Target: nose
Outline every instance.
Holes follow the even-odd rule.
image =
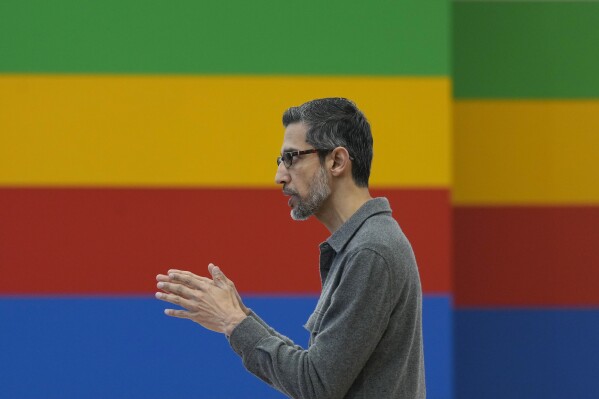
[[[290,177],[288,171],[283,162],[281,162],[278,166],[276,171],[275,180],[276,184],[285,184],[289,183],[290,179]]]

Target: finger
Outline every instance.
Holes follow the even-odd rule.
[[[219,267],[211,263],[208,266],[209,271],[213,278],[213,280],[218,287],[222,288],[228,286],[226,277],[225,276],[222,272]]]
[[[194,297],[194,290],[191,289],[183,285],[175,283],[163,282],[156,283],[158,288],[168,293],[175,294],[182,297],[186,299],[190,299]]]
[[[194,273],[184,270],[171,268],[171,269],[168,270],[169,275],[171,273],[178,273],[187,274],[191,275],[196,276]]]
[[[186,271],[175,269],[169,269],[168,274],[180,274],[185,275],[198,280],[206,282],[211,282],[211,279],[210,279],[206,277],[200,276],[188,271]]]
[[[213,263],[209,263],[208,266],[208,270],[211,275],[212,275],[212,270],[215,266],[216,267]]]
[[[168,274],[174,273],[178,273],[188,275],[195,278],[206,278],[185,270],[175,269],[169,269],[168,272]]]
[[[231,281],[224,273],[219,267],[211,263],[210,263],[208,267],[211,275],[215,272],[217,273],[220,272],[220,274],[224,280],[228,283],[232,283]]]
[[[177,273],[184,274],[190,276],[197,277],[195,278],[206,280],[210,280],[209,278],[198,276],[192,273],[184,271],[177,271],[173,269],[171,269],[167,272],[170,274]],[[157,274],[156,276],[156,280],[159,281],[170,281],[171,278],[168,275],[164,274]]]
[[[183,318],[190,319],[191,317],[189,312],[182,310],[169,309],[165,309],[164,312],[166,315],[179,318]]]
[[[192,289],[201,290],[207,290],[207,284],[212,284],[212,281],[210,279],[197,276],[193,277],[191,275],[178,273],[169,273],[169,277],[172,282],[181,284]]]
[[[193,307],[193,306],[192,302],[182,297],[177,295],[158,292],[155,295],[156,298],[160,300],[184,307],[185,309],[189,309]]]
[[[210,263],[208,267],[210,273],[212,276],[212,270],[215,269],[215,268],[220,270],[223,279],[231,288],[236,289],[235,284],[229,279],[228,278],[219,268],[219,267],[211,263]]]

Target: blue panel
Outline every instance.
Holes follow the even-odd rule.
[[[282,395],[245,371],[239,359],[222,335],[207,331],[188,320],[172,319],[162,314],[165,304],[152,298],[0,298],[0,365],[1,397],[14,398],[162,398],[167,397],[226,398],[282,398]],[[449,386],[447,372],[451,363],[448,332],[450,323],[448,299],[440,298],[425,300],[425,344],[429,398],[449,398]],[[246,300],[247,304],[280,331],[302,345],[307,345],[308,334],[302,327],[315,306],[316,297],[254,297]]]
[[[525,398],[530,399],[599,398],[599,310],[590,310],[460,310],[456,312],[456,343],[455,354],[457,367],[456,384],[457,397],[461,399],[477,398]]]
[[[438,296],[426,295],[423,301],[423,333],[425,357],[425,365],[427,392],[427,399],[449,399],[453,397],[453,369],[454,365],[453,356],[453,352],[452,305],[449,297],[445,296]]]

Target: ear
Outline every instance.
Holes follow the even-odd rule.
[[[348,152],[346,148],[342,147],[337,147],[332,151],[331,155],[333,162],[330,170],[333,176],[340,176],[346,173],[351,172],[351,166],[350,157]]]

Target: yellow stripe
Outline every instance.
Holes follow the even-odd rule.
[[[453,201],[457,204],[501,204],[505,203],[522,204],[586,204],[599,203],[599,101],[458,101],[455,105],[454,119],[455,123]]]
[[[352,98],[363,110],[372,123],[375,141],[375,158],[371,183],[375,186],[450,186],[450,82],[448,78],[288,77],[132,76],[72,76],[2,75],[0,79],[0,185],[152,185],[269,186],[274,185],[275,159],[280,150],[283,133],[280,117],[286,108],[316,97],[341,96]]]

